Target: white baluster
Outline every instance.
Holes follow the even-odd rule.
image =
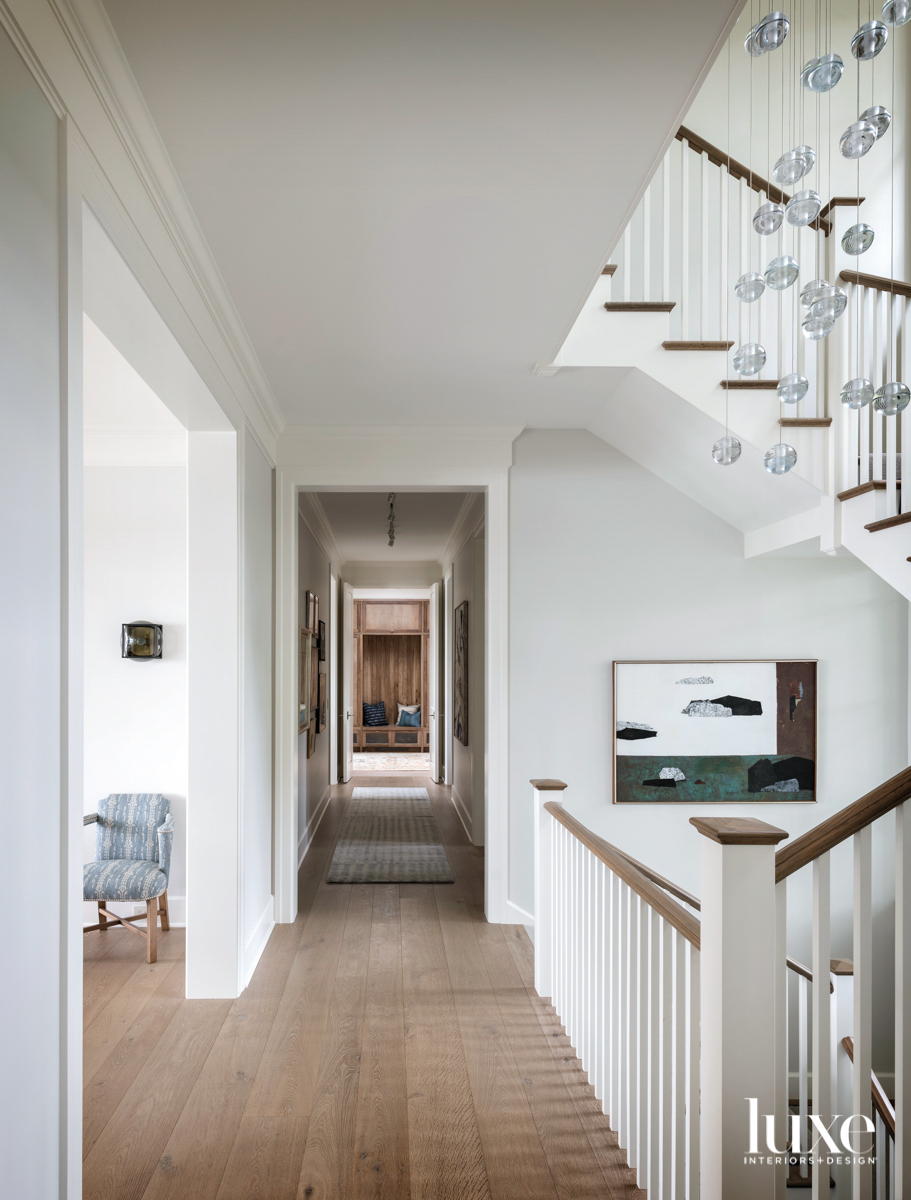
[[[642,204],[643,221],[642,242],[643,284],[643,300],[647,301],[652,298],[651,271],[651,183],[646,189]]]
[[[884,293],[873,291],[874,319],[872,340],[874,351],[874,373],[871,377],[876,390],[886,381],[886,364],[887,332],[885,318]],[[883,416],[872,411],[871,444],[873,479],[878,480],[883,479]]]
[[[608,1112],[612,1127],[619,1138],[620,1124],[623,1032],[622,1013],[622,883],[618,877],[611,872],[611,978],[610,1009],[611,1017],[610,1076],[610,1093],[608,1099]]]
[[[911,1200],[911,1135],[908,1130],[911,1119],[911,994],[911,800],[896,808],[895,849],[895,1099],[896,1124],[894,1182],[895,1200]]]
[[[886,516],[893,516],[898,514],[897,475],[898,423],[896,417],[885,417],[886,483]],[[899,380],[898,369],[897,341],[898,335],[900,298],[887,293],[885,297],[891,319],[889,323],[889,380]]]
[[[854,947],[853,1006],[854,1010],[853,1097],[852,1113],[870,1118],[872,1114],[871,1079],[872,1061],[872,827],[868,825],[854,836]],[[864,1163],[855,1160],[852,1166],[852,1200],[872,1200],[872,1169],[868,1161]],[[861,1156],[868,1159],[869,1133],[854,1133],[853,1144],[865,1153]],[[856,1115],[851,1127],[856,1130],[861,1123]]]
[[[709,163],[707,154],[702,154],[701,159],[700,204],[700,241],[698,252],[701,266],[700,277],[700,339],[706,339],[708,335],[709,267],[709,255],[708,251],[709,237]]]
[[[671,172],[670,149],[663,159],[662,170],[662,239],[661,243],[662,265],[662,301],[670,301],[670,198]]]
[[[644,915],[638,894],[630,893],[630,938],[629,1025],[630,1056],[628,1081],[629,1097],[629,1139],[628,1162],[631,1167],[638,1169],[641,1164],[640,1137],[641,1133],[640,1112],[640,1061],[642,1026],[642,1009],[640,998],[643,962],[640,933]]]
[[[813,983],[813,1043],[812,1052],[813,1074],[813,1112],[821,1117],[827,1128],[831,1122],[833,1075],[832,1065],[833,1048],[829,981],[831,952],[830,939],[830,856],[827,852],[813,862],[813,942],[812,961]],[[828,1164],[814,1166],[812,1185],[812,1200],[820,1200],[829,1196],[830,1174]],[[806,1113],[801,1107],[802,1134],[806,1127]],[[800,1105],[804,1105],[804,1094],[802,1089]]]
[[[623,298],[624,302],[630,302],[632,293],[631,287],[632,273],[631,234],[631,227],[632,221],[626,225],[623,236],[624,271],[623,276]]]
[[[718,339],[727,337],[728,325],[726,318],[728,310],[730,292],[729,265],[729,174],[726,166],[722,165],[719,171],[721,239],[721,253],[719,277],[719,316]]]
[[[553,997],[554,909],[554,886],[555,830],[558,824],[543,806],[548,792],[534,788],[535,816],[535,842],[534,849],[536,869],[535,874],[535,989],[541,997]]]
[[[620,880],[619,945],[619,1031],[619,1059],[617,1115],[618,1121],[616,1129],[619,1146],[627,1151],[630,1144],[629,1110],[630,1043],[629,1031],[631,1014],[630,1005],[630,954],[630,924],[632,895],[627,885]]]
[[[661,1040],[665,1014],[662,981],[662,954],[661,917],[655,910],[649,907],[648,952],[648,994],[647,998],[648,1044],[645,1112],[646,1145],[644,1156],[645,1179],[638,1185],[655,1197],[660,1196],[660,1144],[659,1135],[661,1119]]]
[[[788,1025],[788,989],[790,972],[787,966],[787,878],[775,884],[775,942],[776,946],[774,991],[775,995],[775,1049],[774,1112],[782,1115],[782,1124],[786,1123],[789,1106],[789,1048]],[[788,1165],[782,1162],[774,1167],[775,1200],[785,1200],[787,1193]]]
[[[667,1194],[677,1200],[683,1200],[686,1190],[689,1149],[687,1138],[687,1029],[689,944],[682,934],[674,931],[674,1010],[671,1078],[672,1138],[665,1138],[665,1154],[670,1158],[670,1172],[664,1176],[668,1181]]]
[[[680,300],[681,340],[689,340],[689,319],[690,305],[689,282],[690,232],[689,223],[689,163],[690,155],[687,141],[684,138],[681,142],[681,290]]]
[[[808,1050],[808,1024],[809,1012],[808,981],[804,976],[798,974],[798,1104],[800,1127],[800,1150],[805,1152],[808,1126],[808,1077],[809,1073]],[[800,1164],[800,1175],[805,1178],[808,1174],[807,1162],[803,1160]]]
[[[902,317],[900,335],[898,346],[898,358],[899,370],[898,379],[907,383],[909,367],[909,301],[903,297],[900,302]],[[901,422],[900,427],[902,452],[906,465],[909,460],[907,454],[908,449],[911,445],[911,405],[896,420]],[[899,503],[901,511],[907,511],[911,503],[908,498],[902,503],[901,489],[897,488]],[[905,477],[911,479],[911,475]],[[905,486],[911,487],[911,483]]]
[[[858,288],[860,296],[860,358],[861,366],[860,375],[874,381],[870,314],[872,289],[862,287]],[[859,481],[862,485],[871,479],[870,468],[870,444],[871,406],[867,406],[859,411],[858,420],[858,460]]]
[[[701,1128],[700,1111],[701,1065],[700,1059],[702,1006],[701,1001],[701,952],[690,946],[689,955],[689,993],[687,1043],[687,1185],[686,1200],[700,1200],[700,1160]]]

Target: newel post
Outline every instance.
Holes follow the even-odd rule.
[[[775,845],[789,834],[755,818],[691,818],[691,822],[705,837],[702,850],[701,1027],[700,1200],[773,1200],[776,1171],[768,1144],[766,1115],[775,1113],[777,1048]],[[772,1144],[785,1154],[784,1121],[772,1122]]]
[[[555,826],[554,818],[545,810],[544,805],[548,800],[559,800],[560,796],[552,793],[562,793],[568,786],[561,781],[553,779],[532,779],[535,809],[534,817],[535,923],[535,989],[541,997],[553,997],[554,909],[553,851]]]

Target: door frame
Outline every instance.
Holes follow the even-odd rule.
[[[520,427],[395,429],[308,427],[286,431],[278,445],[276,537],[276,695],[275,699],[276,777],[276,920],[287,924],[297,915],[297,712],[296,701],[298,602],[296,519],[300,491],[476,491],[485,496],[487,606],[485,617],[487,796],[485,823],[485,912],[490,922],[509,923],[527,920],[527,915],[508,899],[509,824],[508,757],[509,697],[508,533],[509,519],[508,473],[512,460],[512,443],[521,431]]]

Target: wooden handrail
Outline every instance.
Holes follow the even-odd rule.
[[[736,180],[745,180],[749,188],[758,193],[763,193],[772,201],[787,204],[791,197],[776,185],[758,174],[693,131],[681,125],[675,135],[676,140],[685,141],[697,153],[704,153],[714,165],[726,167],[730,176]],[[811,228],[822,229],[827,237],[831,230],[831,223],[822,215],[809,224]]]
[[[873,1105],[881,1117],[894,1140],[896,1132],[895,1121],[895,1111],[891,1103],[875,1073],[871,1069],[871,1086]],[[849,1036],[845,1036],[841,1041],[853,1065],[854,1060],[853,1053],[853,1039]]]
[[[911,797],[911,767],[908,767],[870,792],[778,851],[775,858],[776,865],[775,872],[776,884],[864,828]]]
[[[841,271],[838,278],[843,282],[853,284],[904,297],[911,297],[911,285],[897,280],[851,271]]]
[[[701,931],[700,922],[657,885],[634,866],[624,854],[588,829],[557,802],[549,801],[542,806],[615,874],[686,938],[696,949],[700,949]]]
[[[694,896],[643,864],[639,862],[626,852],[615,848],[632,866],[647,878],[672,895],[699,911],[701,907],[700,901]]]

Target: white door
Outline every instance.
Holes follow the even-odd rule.
[[[343,600],[342,641],[342,728],[343,743],[341,757],[342,767],[342,782],[350,781],[353,768],[354,683],[353,587],[344,583]]]
[[[439,706],[439,642],[440,584],[434,584],[431,589],[429,605],[428,676],[428,684],[429,748],[432,778],[435,782],[442,778],[440,767]]]

